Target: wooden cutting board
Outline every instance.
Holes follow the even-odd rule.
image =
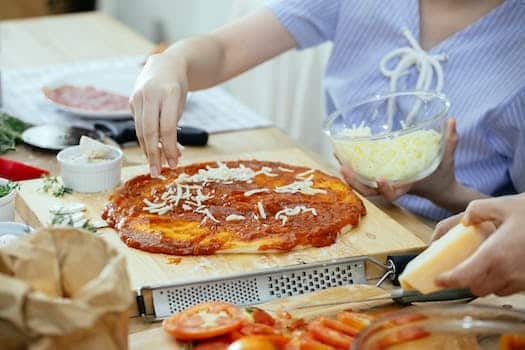
[[[302,318],[309,320],[319,316],[331,316],[342,310],[349,309],[356,311],[380,307],[391,304],[389,300],[360,303],[344,304],[336,306],[307,309],[294,310],[295,307],[319,303],[322,299],[322,303],[340,302],[343,300],[360,300],[378,297],[388,297],[389,293],[381,288],[365,285],[353,285],[341,287],[331,288],[326,290],[278,300],[256,306],[273,313],[273,311],[288,310],[294,318]],[[131,334],[129,337],[129,350],[147,349],[166,350],[174,350],[181,349],[180,345],[171,337],[165,333],[159,323],[157,328]]]
[[[127,247],[113,230],[108,228],[99,230],[99,234],[126,255],[133,288],[137,289],[147,286],[164,285],[248,272],[267,268],[356,256],[382,256],[390,254],[421,250],[426,246],[419,238],[389,217],[364,198],[368,214],[362,220],[359,226],[344,236],[333,246],[322,248],[314,248],[283,254],[233,254],[193,257],[183,257],[175,263],[165,255],[144,252]],[[108,197],[109,193],[84,194],[74,193],[58,199],[41,191],[42,179],[21,182],[21,187],[16,203],[16,207],[22,218],[29,224],[35,227],[40,227],[50,222],[49,208],[55,204],[78,202],[84,203],[88,209],[88,217],[99,218]],[[289,148],[276,151],[269,151],[239,154],[227,156],[216,157],[212,160],[254,159],[278,161],[317,168],[330,172],[330,170],[323,167],[298,148]],[[125,167],[122,173],[123,181],[148,171],[146,166]],[[191,162],[210,160],[210,158],[192,158]],[[191,163],[183,159],[181,164]]]

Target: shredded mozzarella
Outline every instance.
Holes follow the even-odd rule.
[[[263,219],[266,219],[266,213],[264,209],[263,205],[261,201],[260,200],[257,204],[258,209],[260,217]]]
[[[270,190],[265,188],[261,188],[259,189],[255,189],[244,192],[244,196],[248,197],[258,193],[269,192],[270,192]]]
[[[294,216],[305,213],[310,213],[315,216],[317,216],[317,212],[315,208],[309,208],[305,206],[297,206],[292,208],[286,207],[281,210],[275,214],[275,219],[283,221],[282,222],[283,227],[287,222],[289,218],[289,216]]]
[[[420,130],[403,135],[387,139],[355,141],[343,139],[334,140],[334,147],[337,154],[343,162],[347,164],[357,173],[371,179],[383,179],[397,181],[413,178],[427,169],[438,159],[440,149],[441,135],[433,130]],[[372,131],[367,127],[349,129],[345,134],[351,137],[370,136]]]
[[[296,178],[302,179],[305,178],[310,175],[314,173],[315,171],[315,169],[310,169],[302,173],[296,175]]]
[[[293,173],[294,171],[290,169],[282,167],[278,167],[278,171],[279,170],[283,172],[288,172]]]
[[[245,220],[245,216],[233,214],[229,215],[224,219],[227,221],[238,221]]]
[[[327,192],[326,190],[322,189],[313,188],[313,175],[311,175],[308,178],[299,180],[287,185],[276,187],[274,191],[277,193],[300,193],[308,195],[322,194],[326,194]]]

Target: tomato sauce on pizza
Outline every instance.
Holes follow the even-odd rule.
[[[205,255],[217,253],[254,253],[281,252],[310,247],[323,247],[333,244],[339,235],[359,223],[359,218],[367,213],[359,197],[342,181],[321,171],[274,162],[249,160],[245,161],[211,162],[188,165],[173,170],[163,169],[159,178],[152,178],[148,175],[140,175],[128,181],[111,195],[102,217],[119,233],[121,238],[128,246],[150,252],[178,255]]]

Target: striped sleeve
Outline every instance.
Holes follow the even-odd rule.
[[[266,4],[273,12],[281,23],[294,38],[297,44],[297,49],[303,49],[318,45],[327,41],[332,41],[334,37],[338,21],[340,4],[341,0],[270,0]]]
[[[508,161],[509,166],[508,173],[514,187],[519,192],[525,192],[525,88],[522,88],[520,92],[513,97],[499,112],[495,111],[491,116],[491,130],[489,133],[489,141],[497,152]]]

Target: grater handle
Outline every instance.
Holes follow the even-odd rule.
[[[392,267],[393,272],[392,281],[393,285],[398,286],[400,285],[398,279],[404,270],[407,264],[416,257],[419,255],[417,254],[406,254],[402,255],[388,256],[387,259],[387,264]]]
[[[472,299],[476,298],[470,291],[469,289],[446,289],[439,291],[427,294],[423,294],[417,291],[406,291],[402,289],[397,289],[392,292],[392,299],[397,303],[403,305],[407,305],[411,304],[415,302],[431,302],[446,301],[459,300]]]

